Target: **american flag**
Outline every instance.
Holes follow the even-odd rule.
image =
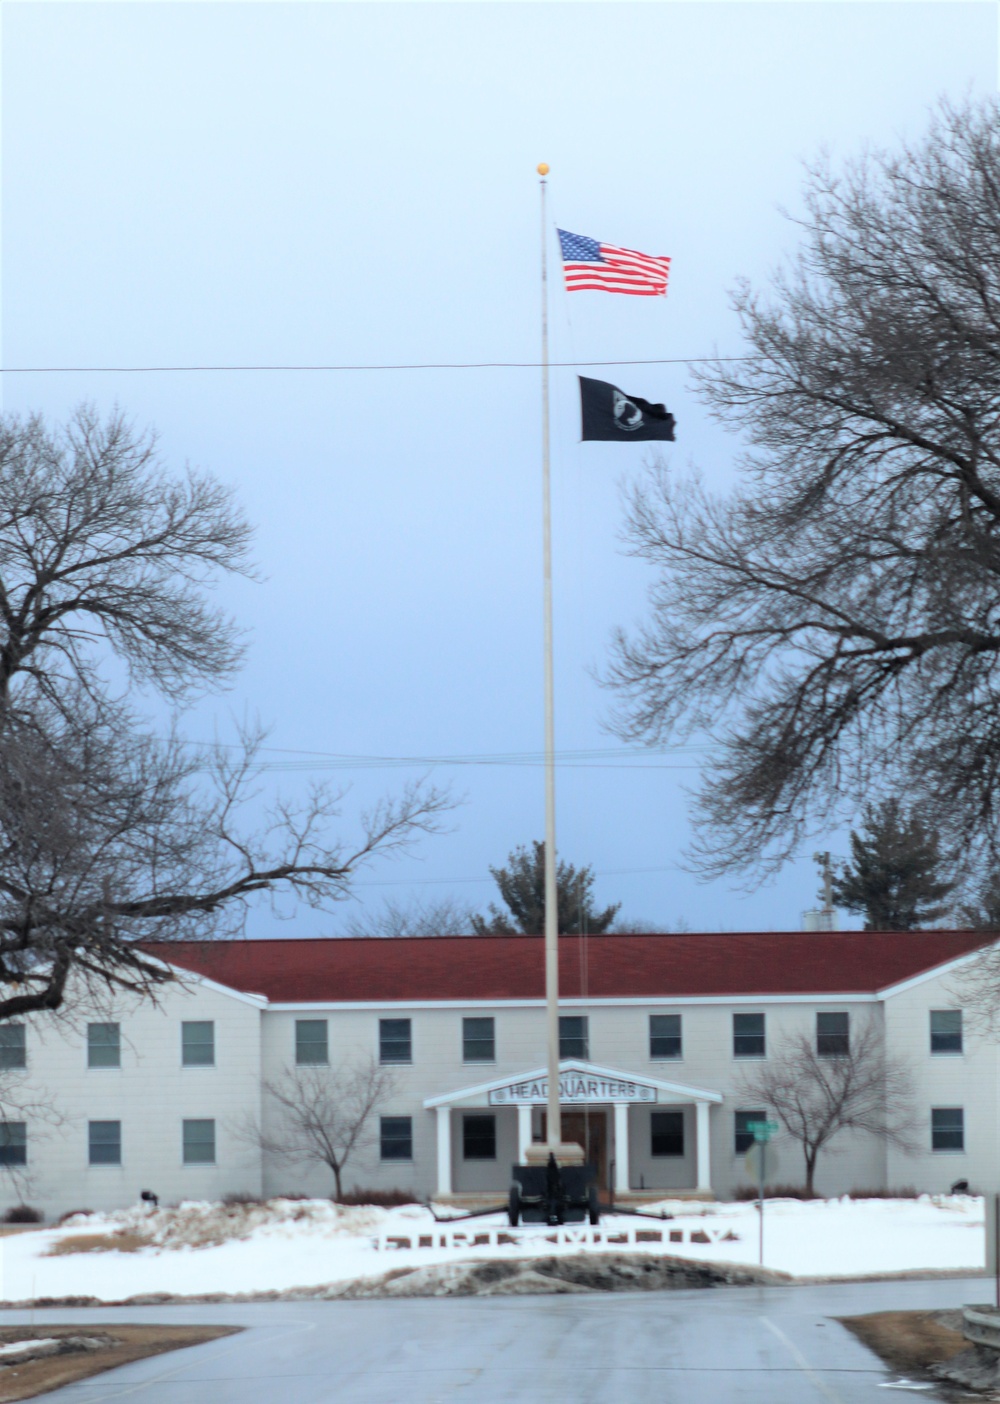
[[[666,295],[671,258],[652,256],[600,242],[588,237],[558,229],[567,291],[602,290],[614,293],[647,296]]]

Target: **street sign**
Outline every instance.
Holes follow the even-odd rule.
[[[746,1129],[753,1137],[756,1143],[767,1143],[780,1129],[780,1124],[773,1121],[753,1121],[747,1123]]]

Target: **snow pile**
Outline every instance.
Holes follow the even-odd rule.
[[[259,1202],[225,1204],[191,1201],[175,1207],[153,1208],[143,1204],[110,1213],[77,1214],[67,1218],[60,1227],[67,1231],[60,1240],[66,1253],[75,1235],[117,1237],[158,1249],[207,1248],[253,1237],[307,1237],[314,1241],[330,1237],[368,1235],[380,1232],[387,1212],[372,1206],[342,1206],[326,1200],[293,1200],[278,1198]],[[418,1206],[405,1206],[401,1213],[426,1218],[426,1211]]]
[[[394,1269],[473,1260],[531,1258],[581,1252],[578,1245],[554,1245],[541,1225],[525,1229],[510,1243],[377,1250],[377,1238],[395,1233],[415,1241],[436,1227],[431,1212],[417,1204],[388,1209],[338,1206],[324,1200],[273,1200],[262,1204],[230,1205],[187,1203],[173,1209],[134,1208],[116,1213],[78,1216],[56,1229],[25,1232],[0,1239],[0,1298],[10,1302],[36,1298],[91,1297],[111,1302],[148,1294],[194,1295],[280,1292],[375,1277]],[[985,1240],[982,1198],[967,1196],[923,1196],[917,1200],[766,1201],[764,1221],[764,1265],[797,1276],[851,1276],[900,1271],[983,1269]],[[669,1243],[670,1220],[662,1224],[664,1241],[643,1241],[634,1251],[670,1255],[699,1262],[757,1263],[760,1221],[755,1203],[704,1205],[668,1200],[655,1207],[676,1215],[674,1226],[700,1218],[734,1236],[724,1243]],[[609,1214],[601,1222],[609,1229],[641,1226],[656,1233],[654,1221]],[[505,1223],[505,1215],[469,1221],[470,1230]],[[123,1251],[108,1251],[119,1235]],[[86,1251],[73,1251],[74,1236]]]

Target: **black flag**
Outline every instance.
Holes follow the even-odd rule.
[[[580,376],[582,440],[633,441],[663,440],[674,441],[675,419],[662,404],[653,404],[636,396],[628,396],[611,384],[597,380]]]

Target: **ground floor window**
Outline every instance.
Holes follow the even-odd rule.
[[[964,1151],[964,1110],[960,1108],[934,1108],[931,1112],[931,1131],[932,1151]]]
[[[88,1125],[89,1161],[90,1165],[121,1165],[121,1121],[90,1121]]]
[[[655,1112],[651,1114],[651,1153],[653,1157],[672,1157],[684,1155],[684,1113],[678,1112]]]
[[[22,1121],[1,1121],[0,1126],[0,1166],[13,1167],[26,1165],[27,1153],[26,1123]]]
[[[192,1119],[183,1121],[183,1163],[187,1165],[198,1164],[215,1164],[216,1158],[215,1119]]]
[[[744,1109],[735,1111],[734,1116],[734,1153],[738,1155],[744,1154],[754,1145],[754,1137],[748,1126],[754,1122],[762,1122],[767,1120],[766,1109]]]
[[[381,1117],[380,1122],[380,1158],[384,1161],[409,1161],[413,1159],[412,1136],[412,1117]]]
[[[463,1118],[463,1156],[465,1160],[496,1160],[496,1119],[494,1115],[487,1115],[468,1115]]]

